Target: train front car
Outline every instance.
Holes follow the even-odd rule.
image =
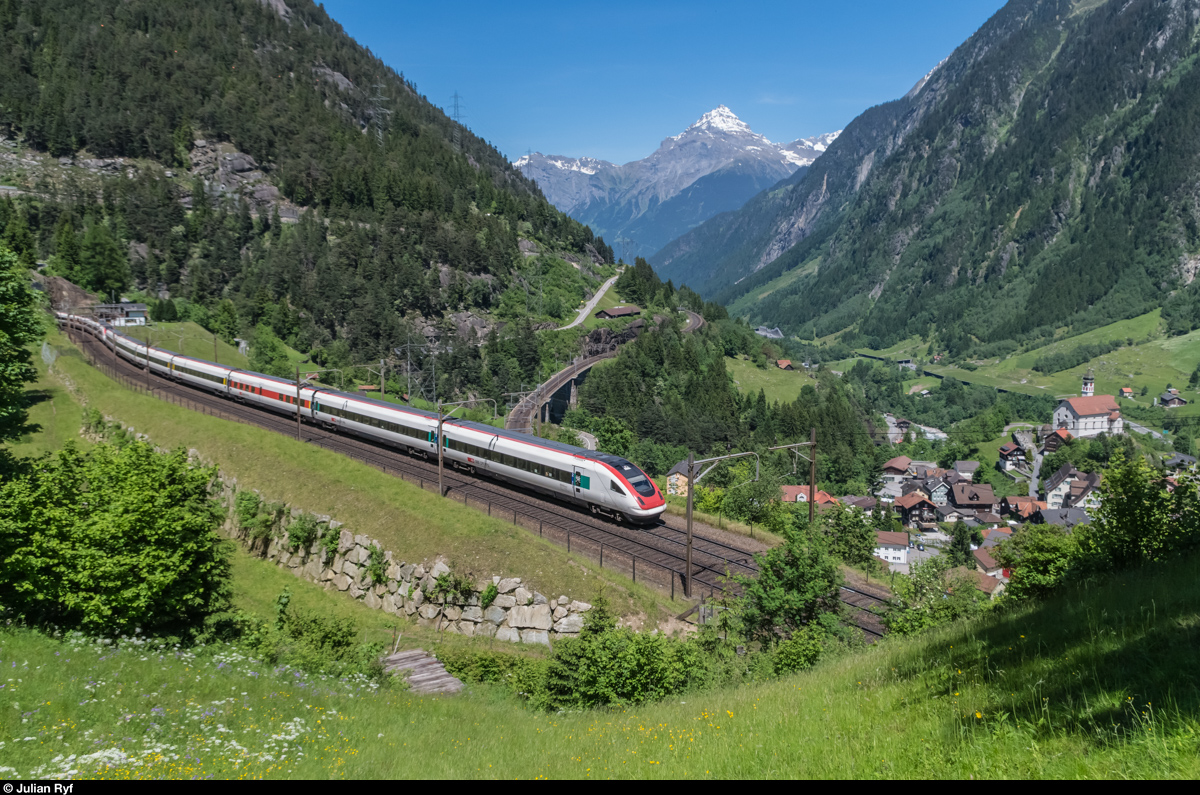
[[[629,461],[618,456],[604,453],[591,453],[588,457],[600,463],[609,474],[616,477],[610,482],[610,498],[622,515],[630,522],[636,524],[655,524],[665,511],[665,500],[657,486],[645,473]]]

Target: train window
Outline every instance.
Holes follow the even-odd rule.
[[[614,481],[610,481],[610,487],[612,491],[623,496],[626,494],[621,487]]]

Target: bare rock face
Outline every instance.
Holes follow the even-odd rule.
[[[282,20],[290,22],[292,14],[284,0],[258,0],[261,4],[277,13]]]

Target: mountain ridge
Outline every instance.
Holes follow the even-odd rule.
[[[793,175],[797,169],[809,166],[839,135],[838,131],[778,145],[753,130],[724,105],[717,106],[677,135],[667,136],[650,156],[621,165],[590,157],[576,158],[535,153],[518,158],[513,165],[536,182],[550,202],[608,239],[624,238],[629,255],[649,254],[674,237],[716,213],[735,209],[756,193]],[[681,195],[704,178],[723,171],[720,190],[709,191],[702,184],[682,199]]]
[[[869,110],[855,120],[800,181],[761,193],[738,212],[710,219],[650,258],[662,277],[690,285],[726,305],[797,267],[806,273],[751,304],[749,318],[806,338],[841,332],[847,343],[882,348],[915,334],[955,356],[1001,354],[1062,333],[1075,334],[1162,306],[1164,319],[1182,332],[1200,325],[1200,294],[1190,262],[1200,261],[1200,156],[1189,142],[1200,109],[1200,1],[1075,3],[1064,0],[1011,0],[906,96]]]

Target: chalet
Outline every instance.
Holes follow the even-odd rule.
[[[948,581],[964,578],[972,583],[977,590],[988,595],[993,600],[999,596],[1005,589],[1005,585],[1000,579],[989,576],[975,569],[969,569],[965,567],[957,567],[946,571],[946,577]]]
[[[689,487],[687,460],[685,459],[675,465],[669,472],[667,476],[667,495],[687,496]]]
[[[909,538],[907,533],[883,531],[876,531],[876,544],[874,555],[889,563],[907,564],[907,554],[909,546]]]
[[[1177,471],[1187,469],[1195,469],[1197,462],[1197,458],[1189,455],[1176,453],[1162,463],[1167,470]]]
[[[1042,451],[1044,455],[1056,452],[1063,446],[1069,442],[1074,438],[1070,432],[1064,429],[1048,432],[1045,438]]]
[[[883,465],[883,481],[886,483],[897,483],[903,480],[909,474],[909,469],[913,463],[911,459],[905,456],[900,456],[890,460]]]
[[[607,309],[603,309],[595,313],[595,317],[602,319],[613,319],[638,316],[641,312],[641,309],[634,305],[625,305]]]
[[[1001,468],[1005,471],[1010,471],[1026,466],[1026,457],[1023,449],[1016,443],[1010,442],[1003,445],[999,448],[999,463]]]
[[[776,362],[778,368],[782,370],[789,371],[793,371],[794,369],[793,364],[791,360],[781,359]]]
[[[958,483],[953,486],[951,493],[951,501],[956,507],[998,514],[1000,509],[1000,504],[995,496],[992,486],[985,484],[977,485],[965,483]]]
[[[1111,394],[1094,396],[1070,398],[1062,400],[1054,412],[1053,425],[1056,430],[1065,430],[1077,437],[1092,437],[1104,433],[1112,435],[1124,433],[1124,424],[1117,403]]]
[[[1002,576],[1002,567],[995,559],[988,550],[980,548],[973,551],[972,554],[977,570],[985,575],[998,578]]]
[[[1081,509],[1073,508],[1062,508],[1060,509],[1047,509],[1038,511],[1033,518],[1034,523],[1057,525],[1069,529],[1077,525],[1090,523],[1091,519],[1087,512]]]
[[[1118,393],[1118,397],[1125,399],[1132,399],[1134,396],[1134,390],[1129,387],[1125,387],[1120,389]]]
[[[143,303],[118,303],[114,304],[97,304],[93,309],[96,319],[101,322],[120,327],[131,326],[145,326],[147,321],[147,305]]]
[[[906,433],[912,428],[912,421],[902,418],[898,418],[895,422],[897,429],[902,433]]]
[[[1158,398],[1158,403],[1165,408],[1175,408],[1187,405],[1187,401],[1180,396],[1177,389],[1172,388],[1161,394]]]
[[[917,493],[913,493],[904,496],[895,501],[894,506],[899,513],[903,524],[910,527],[915,527],[921,523],[931,523],[937,521],[937,513],[936,506],[926,497]]]

